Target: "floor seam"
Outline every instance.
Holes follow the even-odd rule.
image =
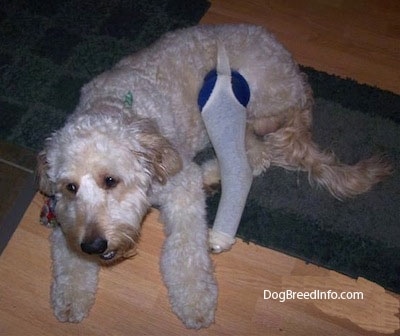
[[[5,164],[13,167],[26,172],[32,174],[34,173],[34,170],[27,168],[15,163],[8,160],[2,159],[4,158],[0,158],[0,163],[4,163]]]

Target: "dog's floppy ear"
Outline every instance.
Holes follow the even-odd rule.
[[[49,168],[46,156],[47,156],[47,154],[46,150],[42,150],[37,156],[36,177],[37,183],[40,191],[45,194],[45,195],[50,196],[54,195],[55,191],[55,186],[53,182],[51,182],[48,176],[48,168]]]
[[[154,176],[161,184],[166,184],[168,177],[173,176],[182,170],[182,160],[179,154],[172,145],[165,137],[161,135],[156,125],[150,119],[144,119],[135,122],[135,125],[139,131],[136,133],[137,139],[144,150],[138,154],[145,158],[146,162],[150,165],[150,169]]]

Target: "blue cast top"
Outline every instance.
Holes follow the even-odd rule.
[[[233,93],[240,104],[246,107],[249,101],[250,97],[250,89],[248,84],[245,78],[238,72],[233,70],[231,73],[231,81]],[[205,76],[203,85],[199,93],[198,98],[198,103],[200,110],[202,110],[209,98],[214,88],[218,75],[216,70],[214,69]]]

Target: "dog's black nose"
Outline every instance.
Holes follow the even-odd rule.
[[[107,240],[104,239],[100,237],[98,237],[93,240],[86,240],[81,243],[81,247],[82,251],[88,254],[101,254],[106,251],[108,244]]]

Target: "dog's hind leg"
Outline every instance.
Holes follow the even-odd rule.
[[[51,299],[54,313],[58,320],[62,322],[72,322],[76,323],[82,321],[88,314],[90,309],[94,303],[98,280],[98,274],[100,266],[95,262],[85,258],[85,256],[80,256],[68,248],[64,235],[59,227],[54,229],[51,235],[53,267],[53,279],[51,291]]]
[[[270,148],[266,144],[264,137],[270,132],[264,133],[266,134],[257,133],[256,128],[257,122],[249,122],[246,128],[245,145],[247,158],[250,166],[252,170],[253,176],[258,176],[270,167],[271,162],[272,158],[272,153]]]
[[[211,259],[208,253],[208,233],[206,219],[206,213],[205,194],[203,190],[201,170],[195,163],[187,163],[181,172],[171,178],[161,190],[155,192],[156,201],[160,206],[162,219],[165,224],[165,231],[166,237],[161,258],[161,268],[164,281],[168,289],[172,309],[188,328],[200,328],[209,326],[214,320],[214,316],[217,300],[217,288],[213,273],[213,267]]]
[[[245,150],[248,162],[252,171],[253,176],[258,176],[271,166],[272,154],[271,148],[269,148],[265,138],[268,134],[276,131],[280,124],[278,118],[263,118],[256,120],[248,121],[246,126],[245,141]],[[221,173],[218,160],[215,158],[201,164],[203,179],[204,190],[205,190],[207,194],[211,195],[220,190],[221,178]]]

